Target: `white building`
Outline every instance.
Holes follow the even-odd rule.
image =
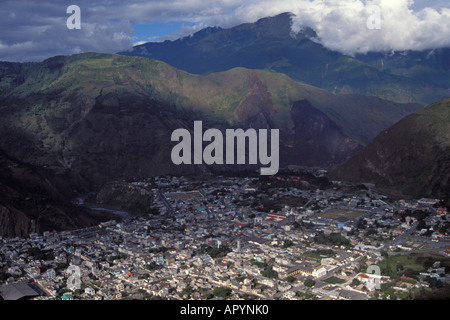
[[[326,275],[327,273],[327,269],[324,267],[322,266],[318,268],[314,268],[313,273],[312,271],[312,276],[316,278],[319,278]]]

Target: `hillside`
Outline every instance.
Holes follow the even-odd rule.
[[[3,234],[24,234],[33,230],[72,228],[98,222],[89,213],[72,207],[68,200],[75,194],[97,191],[108,182],[119,179],[132,180],[167,174],[183,175],[226,172],[250,168],[246,166],[173,165],[170,157],[174,142],[170,141],[172,132],[180,127],[192,130],[194,120],[202,120],[205,128],[280,128],[280,165],[296,164],[313,166],[334,167],[354,155],[377,134],[405,116],[423,107],[417,104],[399,104],[377,98],[358,95],[336,95],[315,87],[295,81],[283,74],[267,71],[239,68],[203,76],[190,74],[153,59],[91,53],[67,56],[59,56],[37,63],[0,63],[0,149],[4,150],[6,159],[20,159],[21,166],[33,169],[18,177],[20,184],[10,182],[7,163],[1,181],[4,191],[1,200],[3,225],[7,226]],[[39,205],[30,204],[27,199],[45,199],[44,204],[48,220],[42,215],[40,200],[36,200]],[[38,186],[29,190],[24,186]],[[15,202],[10,197],[20,199]]]
[[[396,189],[406,195],[417,197],[435,197],[449,200],[450,190],[450,99],[446,99],[429,106],[403,119],[390,128],[384,131],[373,140],[363,151],[340,167],[331,174],[332,178],[341,180],[375,182],[380,188]]]
[[[135,163],[116,167],[114,172],[126,175],[141,171],[149,174],[154,172],[144,170],[149,164],[147,159],[139,161],[151,154],[160,171],[167,162],[156,157],[171,153],[162,150],[170,147],[167,143],[157,144],[169,139],[172,130],[182,127],[192,128],[193,119],[204,119],[207,125],[221,128],[232,126],[248,127],[255,124],[251,121],[262,111],[261,97],[271,110],[257,126],[279,128],[283,143],[290,145],[295,130],[290,111],[295,101],[306,99],[315,108],[322,112],[349,138],[361,145],[365,145],[382,130],[423,106],[415,104],[397,104],[377,98],[358,95],[334,95],[322,89],[294,81],[285,75],[273,72],[236,68],[225,72],[199,76],[178,70],[160,61],[142,58],[90,53],[65,57],[54,57],[39,64],[7,66],[15,72],[2,75],[0,87],[5,88],[3,96],[0,146],[16,157],[37,165],[51,165],[64,168],[85,167],[94,175],[101,176],[109,163],[128,162],[126,158],[131,154],[136,155]],[[94,160],[96,156],[107,157],[102,164]]]
[[[88,209],[74,205],[69,201],[71,189],[68,177],[55,178],[47,169],[28,165],[7,155],[0,150],[0,237],[27,237],[31,233],[40,233],[44,231],[76,229],[99,224],[98,223],[112,218],[105,214],[93,213]]]
[[[179,69],[196,74],[205,74],[224,71],[237,67],[268,70],[286,74],[293,79],[340,94],[361,94],[374,96],[397,102],[417,102],[425,105],[449,96],[449,82],[435,81],[436,75],[448,79],[450,75],[450,70],[444,67],[448,64],[445,52],[442,59],[425,59],[427,53],[421,54],[422,60],[418,60],[414,54],[407,58],[403,55],[395,55],[402,58],[388,59],[389,54],[371,54],[352,57],[329,50],[319,43],[315,31],[306,27],[299,33],[294,35],[291,31],[291,13],[285,13],[274,17],[263,18],[254,23],[246,23],[228,29],[214,28],[206,28],[189,37],[182,38],[174,41],[152,42],[136,46],[129,52],[121,52],[122,55],[147,57],[163,61]],[[380,67],[380,62],[383,57],[386,64],[385,68]],[[401,65],[395,66],[401,59]]]

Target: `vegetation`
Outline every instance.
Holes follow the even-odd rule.
[[[290,283],[291,283],[295,282],[295,278],[292,276],[288,276],[285,280]]]
[[[194,291],[192,286],[188,285],[179,293],[180,298],[183,298],[190,299],[193,292]]]
[[[333,246],[342,246],[340,245],[348,246],[350,243],[350,241],[339,233],[331,233],[330,235],[326,235],[322,232],[320,233],[319,233],[315,236],[314,241],[315,243]]]
[[[359,286],[361,283],[361,281],[356,278],[355,277],[352,281],[352,285],[355,286]]]
[[[304,284],[305,286],[310,288],[314,286],[315,285],[315,281],[311,279],[306,279],[304,282]]]
[[[329,278],[328,278],[322,281],[329,284],[340,284],[346,282],[346,280],[333,276]]]
[[[367,95],[373,95],[395,101],[434,101],[445,95],[440,88],[450,87],[449,72],[426,56],[427,52],[422,53],[419,60],[416,55],[411,54],[400,56],[400,54],[390,57],[374,54],[351,57],[336,53],[311,40],[316,36],[315,31],[308,28],[297,34],[295,39],[291,38],[290,21],[288,14],[283,14],[269,19],[263,19],[254,24],[246,24],[223,30],[213,29],[206,35],[201,31],[199,36],[194,35],[189,42],[178,40],[162,48],[158,44],[148,43],[137,47],[135,51],[122,53],[126,55],[146,56],[145,52],[152,52],[151,58],[162,60],[178,68],[197,74],[206,74],[228,70],[238,66],[243,66],[254,69],[268,69],[288,75],[292,79],[324,88],[339,93],[359,93]],[[200,50],[207,59],[197,59]],[[443,61],[448,51],[438,54]],[[379,66],[381,58],[386,64],[385,68]],[[183,59],[180,59],[176,52],[184,52]],[[423,82],[432,86],[424,91]],[[225,51],[231,54],[224,54],[224,38],[227,38]],[[254,52],[258,52],[257,59]]]
[[[311,300],[316,300],[317,298],[318,297],[308,291],[303,291],[305,292],[299,291],[297,291],[296,294],[296,296],[304,299]]]
[[[225,299],[231,294],[231,289],[223,287],[215,287],[213,291],[213,295],[220,298]]]
[[[442,178],[450,173],[450,141],[447,136],[450,129],[450,98],[432,104],[406,117],[375,138],[372,143],[360,153],[335,171],[330,175],[334,179],[353,181],[369,180],[390,191],[400,192],[416,198],[429,197],[445,199],[445,205],[450,206],[450,199],[448,193],[450,181]],[[425,214],[419,211],[413,211],[407,214],[422,219]],[[367,163],[376,163],[375,167],[368,168]],[[383,154],[382,160],[378,155]],[[400,218],[404,218],[401,213]],[[398,152],[401,148],[402,152]]]
[[[318,259],[326,257],[335,257],[336,255],[336,254],[333,250],[329,249],[318,249],[316,250],[304,252],[306,253],[303,255],[311,258]]]
[[[203,247],[198,250],[198,254],[207,254],[213,258],[221,258],[225,257],[228,253],[232,251],[228,246],[213,247],[207,246],[201,246]]]
[[[278,278],[278,272],[277,272],[273,270],[273,266],[269,265],[271,266],[266,267],[262,273],[261,273],[264,277],[271,278]]]
[[[433,265],[433,262],[440,261],[442,266],[445,267],[450,265],[450,260],[441,256],[425,253],[415,254],[401,255],[389,256],[379,263],[379,266],[381,270],[381,274],[397,279],[403,276],[409,277],[413,278],[418,279],[419,273],[424,272]]]
[[[421,288],[413,292],[413,299],[418,300],[446,300],[450,299],[450,286],[447,284],[441,287],[433,289]]]
[[[294,245],[293,241],[289,240],[285,240],[282,247],[285,248],[287,248]]]
[[[267,263],[258,261],[252,258],[250,261],[251,264],[256,266],[262,269],[266,269],[268,266],[268,264]]]
[[[150,263],[145,265],[145,269],[150,270],[150,271],[157,270],[162,268],[162,266],[158,264],[154,261],[153,261]]]

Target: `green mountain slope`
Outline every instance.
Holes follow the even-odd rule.
[[[71,205],[68,200],[74,194],[99,190],[104,184],[117,179],[140,179],[163,174],[203,174],[209,171],[219,173],[230,170],[260,169],[247,166],[174,165],[171,160],[171,150],[176,143],[170,141],[172,132],[180,127],[192,130],[194,120],[202,120],[204,128],[280,128],[280,165],[294,164],[331,167],[344,162],[380,132],[398,120],[422,107],[416,104],[399,104],[377,98],[358,95],[336,95],[315,87],[295,81],[283,74],[267,71],[236,68],[228,71],[200,76],[178,70],[162,62],[146,58],[87,53],[66,57],[55,57],[39,63],[0,63],[0,149],[5,150],[3,165],[0,171],[0,184],[2,191],[0,198],[0,219],[5,228],[1,233],[8,235],[21,235],[38,230],[70,228],[98,223],[97,218]],[[8,168],[19,161],[6,159],[19,159],[23,170],[11,173]]]
[[[359,154],[334,171],[331,176],[336,179],[359,181],[375,182],[380,186],[401,191],[406,195],[411,195],[417,197],[429,196],[449,199],[450,195],[450,99],[446,99],[429,106],[403,119],[390,128],[384,131],[378,136]]]
[[[190,37],[159,43],[148,43],[136,46],[129,52],[122,52],[123,55],[148,57],[166,62],[174,67],[196,74],[205,74],[224,71],[237,67],[269,70],[283,73],[296,80],[322,88],[334,93],[371,95],[396,102],[416,102],[427,104],[449,96],[448,86],[444,83],[431,80],[441,68],[440,64],[427,69],[419,69],[415,74],[396,72],[392,68],[380,69],[372,56],[359,59],[331,51],[315,41],[316,33],[308,27],[294,36],[291,31],[291,14],[287,13],[273,17],[261,19],[254,23],[247,23],[229,29],[209,28],[202,30]],[[415,61],[411,58],[408,65]]]
[[[285,75],[273,72],[236,68],[225,72],[199,76],[178,70],[162,62],[143,58],[96,54],[84,54],[67,57],[54,57],[39,64],[15,66],[22,73],[15,73],[15,85],[4,91],[2,109],[2,130],[4,134],[1,144],[6,151],[12,149],[16,140],[29,141],[33,149],[45,150],[45,154],[55,154],[61,163],[70,163],[70,156],[61,154],[61,150],[67,150],[74,142],[75,132],[79,132],[79,126],[86,126],[86,118],[105,111],[119,117],[121,122],[129,116],[130,125],[136,123],[144,125],[140,112],[150,113],[155,117],[165,118],[163,122],[173,122],[172,128],[180,124],[173,120],[182,117],[190,123],[195,118],[194,113],[199,113],[211,122],[218,122],[247,127],[256,114],[244,110],[252,107],[248,96],[264,94],[255,89],[255,85],[260,85],[271,105],[270,125],[280,129],[283,139],[288,141],[295,129],[290,113],[293,103],[304,98],[331,119],[348,136],[360,144],[365,145],[382,130],[409,114],[420,109],[422,105],[412,104],[399,104],[372,97],[357,95],[334,95],[322,89],[294,81]],[[4,75],[0,83],[1,88],[13,80]],[[104,138],[111,141],[112,132],[104,131]],[[149,130],[157,129],[152,121]],[[85,128],[95,133],[98,128]],[[18,151],[16,156],[33,156],[22,154]],[[259,102],[254,102],[255,107],[260,108]],[[163,115],[164,111],[172,114]],[[154,136],[155,132],[147,133]]]

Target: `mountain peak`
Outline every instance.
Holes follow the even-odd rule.
[[[449,77],[442,76],[442,65],[447,75],[450,71],[444,67],[448,64],[448,59],[425,60],[417,62],[415,58],[398,58],[389,60],[373,55],[353,57],[346,56],[336,51],[329,50],[316,40],[317,34],[313,29],[304,26],[300,29],[292,31],[294,13],[286,12],[270,17],[263,18],[251,23],[244,23],[234,27],[222,29],[217,27],[203,29],[192,36],[177,40],[160,43],[149,43],[134,47],[132,51],[120,53],[129,56],[141,56],[163,61],[176,68],[195,74],[206,74],[225,71],[238,67],[269,70],[283,73],[296,80],[340,94],[364,94],[402,103],[417,102],[425,105],[448,96]]]

